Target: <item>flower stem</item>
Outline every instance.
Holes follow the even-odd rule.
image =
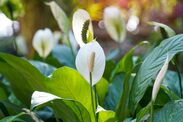
[[[90,85],[91,97],[91,101],[93,112],[95,118],[95,122],[98,122],[96,121],[95,110],[95,106],[94,102],[95,104],[94,99],[92,85],[92,75],[91,71],[89,75],[90,77]]]
[[[151,99],[151,107],[150,118],[150,122],[153,122],[154,120],[154,108],[153,107],[154,103]]]

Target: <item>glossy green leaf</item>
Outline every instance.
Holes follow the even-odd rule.
[[[114,79],[113,82],[109,84],[108,91],[108,92],[105,98],[104,104],[104,108],[110,110],[115,110],[120,99],[121,95],[123,91],[123,78],[124,78],[123,74],[121,74],[117,75]]]
[[[75,68],[75,63],[71,49],[65,45],[58,45],[53,49],[52,53],[53,57],[57,59],[60,63],[66,66],[70,66],[69,67]]]
[[[38,61],[30,60],[32,61],[29,61],[33,66],[37,68],[40,72],[46,76],[48,76],[52,74],[56,69],[56,68],[48,64]]]
[[[46,92],[45,84],[42,82],[49,80],[43,75],[33,66],[25,60],[9,54],[0,53],[0,73],[1,73],[9,80],[13,91],[17,98],[27,105],[31,104],[30,103],[30,99],[33,92],[33,91],[38,90],[45,90]]]
[[[33,93],[31,103],[31,107],[32,109],[37,108],[41,108],[47,106],[49,106],[53,108],[53,111],[56,117],[60,118],[65,122],[91,122],[90,116],[88,112],[84,106],[80,103],[76,101],[69,99],[64,99],[54,95],[44,92],[39,92],[37,91]]]
[[[114,61],[112,60],[107,60],[106,63],[105,71],[104,72],[103,77],[107,80],[110,82],[109,80],[110,78],[110,76],[116,65]]]
[[[178,100],[171,102],[167,103],[162,109],[154,114],[154,121],[157,122],[182,122],[183,120],[183,100],[181,99],[182,100]]]
[[[180,97],[181,96],[180,93],[181,95],[180,91],[180,87],[179,80],[177,72],[172,71],[168,71],[167,74],[166,74],[162,85],[169,89],[173,92],[178,96]],[[183,79],[183,75],[181,73],[181,79]],[[183,88],[183,84],[181,87]]]
[[[130,109],[132,110],[132,114],[134,112],[136,108],[139,101],[140,101],[144,94],[148,86],[153,79],[154,79],[158,72],[161,68],[166,59],[168,53],[170,59],[168,60],[171,60],[174,55],[178,53],[183,51],[183,36],[182,34],[172,37],[165,40],[148,55],[143,62],[132,85],[132,88],[130,94],[130,101],[129,99],[130,105]]]
[[[103,78],[96,84],[95,88],[96,86],[96,91],[98,96],[99,102],[99,103],[102,107],[105,98],[108,91],[108,86],[109,84],[107,80]]]
[[[47,82],[46,85],[49,89],[49,92],[63,98],[67,98],[75,100],[81,103],[89,112],[91,116],[92,122],[94,118],[93,116],[92,109],[92,108],[90,92],[90,86],[84,78],[75,70],[71,68],[67,67],[63,67],[58,69],[52,74],[51,81]]]
[[[133,66],[133,62],[132,57],[133,57],[134,49],[131,50],[127,53],[125,55],[119,62],[116,66],[114,70],[112,72],[110,77],[110,81],[112,81],[116,74],[122,72],[127,72],[131,70],[132,70]]]
[[[126,53],[118,63],[115,68],[112,72],[110,76],[110,81],[112,81],[116,74],[121,73],[119,72],[123,72],[125,73],[129,72],[133,69],[134,65],[133,58],[134,51],[139,47],[145,44],[149,44],[148,43],[147,41],[143,41],[141,42],[134,47]]]
[[[29,106],[32,93],[35,91],[41,91],[48,92],[52,94],[54,94],[62,98],[65,98],[72,99],[79,102],[89,111],[92,121],[93,122],[94,120],[94,116],[92,110],[90,91],[90,87],[86,80],[75,70],[71,68],[65,67],[57,69],[54,73],[53,73],[51,78],[46,77],[38,71],[38,70],[25,60],[12,55],[0,53],[0,72],[7,77],[10,82],[10,83],[17,98],[27,105]]]
[[[130,72],[126,74],[123,81],[123,89],[122,94],[120,98],[119,102],[116,109],[116,116],[119,120],[120,121],[124,121],[125,118],[129,116],[129,110],[128,106],[129,94],[132,81],[133,77],[132,78],[131,72]]]
[[[113,119],[113,121],[114,122],[115,118],[114,120],[115,117],[115,112],[114,112],[110,110],[103,110],[99,112],[98,113],[98,122],[113,122],[111,121],[109,120],[112,119]]]

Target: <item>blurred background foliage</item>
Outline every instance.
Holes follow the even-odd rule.
[[[153,32],[153,28],[146,23],[149,21],[154,21],[166,24],[173,28],[177,33],[183,32],[183,0],[150,0],[152,1],[146,0],[55,0],[66,13],[70,19],[72,19],[72,15],[75,10],[79,8],[83,8],[87,10],[90,14],[92,18],[93,22],[95,35],[102,44],[105,50],[108,51],[109,46],[114,49],[118,45],[114,43],[105,30],[102,21],[104,8],[111,5],[118,6],[122,11],[122,15],[124,16],[126,23],[126,27],[128,32],[127,37],[129,41],[125,41],[121,48],[127,50],[132,47],[132,45],[136,44],[140,41],[145,40],[149,40],[151,41],[156,40],[159,38],[158,34]],[[47,27],[53,30],[59,30],[58,26],[50,10],[49,6],[45,4],[51,0],[0,0],[0,12],[5,13],[7,17],[11,19],[16,20],[20,23],[20,28],[18,32],[24,37],[28,46],[29,56],[30,58],[33,54],[32,43],[32,38],[36,31],[36,30]]]

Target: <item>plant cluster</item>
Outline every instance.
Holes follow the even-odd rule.
[[[72,18],[72,23],[62,9],[54,2],[46,3],[50,8],[62,32],[61,35],[63,40],[65,40],[65,44],[60,44],[59,41],[60,36],[56,36],[49,28],[38,30],[35,34],[32,43],[33,47],[37,53],[33,59],[27,59],[24,57],[20,57],[5,53],[0,53],[0,110],[0,122],[10,122],[14,121],[23,122],[55,122],[123,122],[130,122],[134,121],[139,122],[147,121],[164,122],[183,122],[183,105],[182,76],[177,58],[183,50],[183,34],[175,35],[175,32],[169,27],[163,24],[155,22],[149,22],[149,25],[155,26],[159,29],[158,33],[161,34],[161,39],[153,42],[142,41],[130,50],[117,62],[114,58],[118,55],[118,51],[113,51],[106,55],[103,49],[94,36],[92,21],[87,11],[82,9],[76,10]],[[118,8],[112,6],[106,8],[104,11],[103,21],[106,29],[111,38],[117,42],[120,46],[125,39],[126,35],[125,22]],[[134,54],[135,50],[142,46],[147,46],[146,50],[143,54],[137,55]],[[73,33],[69,28],[72,26]],[[22,48],[17,45],[17,49]]]

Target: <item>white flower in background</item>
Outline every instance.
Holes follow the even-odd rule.
[[[90,85],[90,71],[92,74],[92,86],[94,85],[101,79],[104,72],[105,66],[105,56],[104,52],[102,48],[97,41],[93,40],[93,41],[88,43],[81,48],[80,49],[76,57],[76,67],[77,69],[80,73],[88,82]]]
[[[168,69],[168,66],[169,62],[168,55],[164,64],[158,74],[156,78],[153,86],[152,95],[152,101],[155,102],[158,92],[160,88],[160,86],[166,73]]]
[[[125,22],[121,14],[120,8],[119,10],[117,7],[112,6],[110,7],[105,8],[104,13],[104,18],[103,16],[104,22],[104,24],[107,31],[113,40],[115,40],[115,41],[120,43],[124,41],[126,34],[125,26]]]
[[[6,16],[5,14],[1,13],[0,14],[0,37],[8,37],[13,35],[13,28],[14,26],[14,30],[16,33],[19,29],[19,23],[17,21],[13,21],[11,20],[7,17]]]
[[[33,43],[32,41],[33,45],[33,48],[36,50],[40,57],[45,58],[49,55],[56,43],[56,41],[53,34],[50,29],[47,28],[43,30],[38,30],[35,34],[33,38]]]
[[[89,21],[89,24],[87,32],[87,38],[90,38],[90,40],[93,40],[93,29],[90,16],[88,12],[82,9],[78,9],[74,14],[73,17],[72,26],[74,35],[76,39],[76,40],[80,46],[81,47],[85,44],[83,40],[82,35],[83,27],[86,21]]]
[[[139,18],[137,16],[133,15],[131,15],[128,20],[126,27],[128,31],[132,32],[136,30],[139,24]]]

